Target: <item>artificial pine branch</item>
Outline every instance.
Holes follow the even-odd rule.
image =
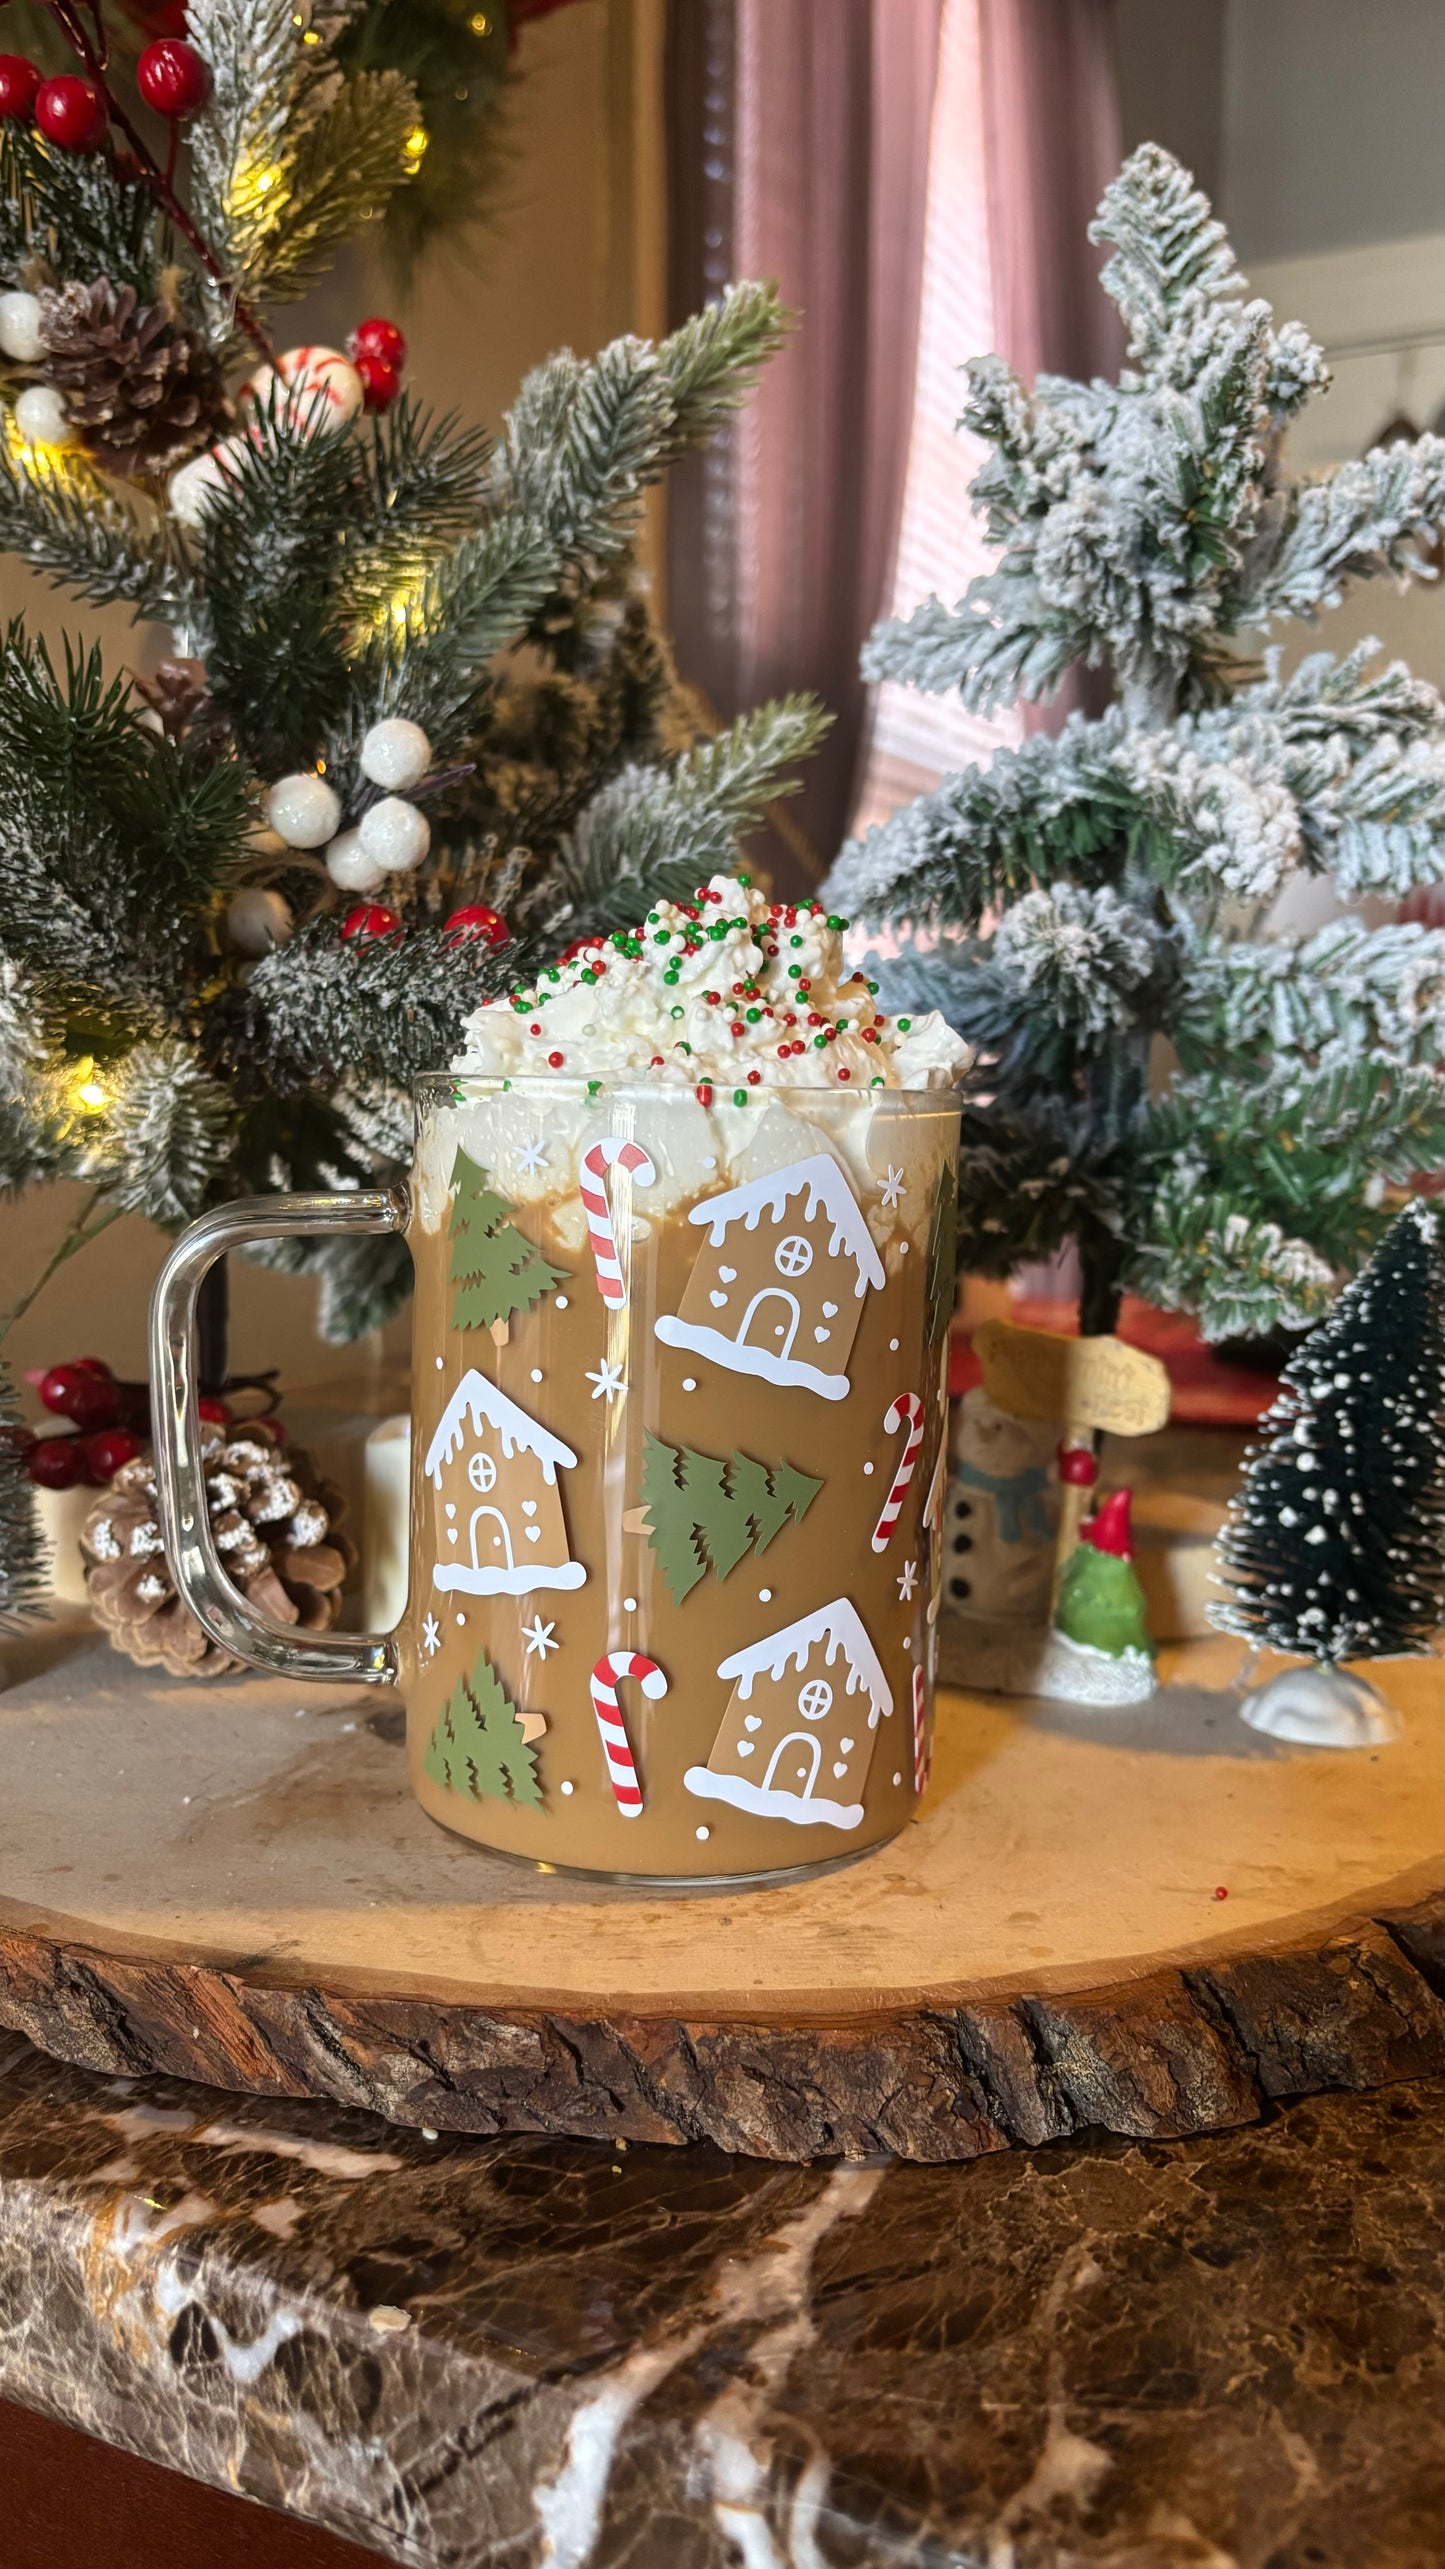
[[[75,454],[40,449],[14,452],[0,439],[0,547],[83,595],[92,605],[125,603],[142,616],[184,621],[194,596],[188,566],[164,519],[141,516],[116,495],[112,485]]]

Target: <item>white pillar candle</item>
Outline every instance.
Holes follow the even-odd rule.
[[[405,1610],[409,1583],[409,1507],[411,1431],[409,1416],[399,1415],[379,1423],[367,1437],[365,1449],[365,1487],[362,1557],[362,1628],[371,1632],[387,1632],[395,1628]]]

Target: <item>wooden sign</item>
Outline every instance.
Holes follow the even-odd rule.
[[[1171,1401],[1168,1371],[1160,1361],[1112,1336],[1083,1338],[1025,1328],[999,1320],[987,1320],[974,1333],[973,1344],[981,1360],[985,1390],[1001,1409],[1018,1418],[1058,1420],[1068,1431],[1089,1430],[1126,1435],[1150,1434],[1166,1425]]]

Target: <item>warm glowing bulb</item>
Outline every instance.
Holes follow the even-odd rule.
[[[414,168],[419,164],[428,147],[429,137],[425,128],[419,126],[412,129],[405,139],[403,147],[404,155]]]
[[[492,21],[486,12],[479,10],[472,15],[468,22],[470,31],[479,37],[484,37],[491,32]]]
[[[77,1090],[76,1094],[78,1102],[90,1109],[98,1109],[105,1104],[105,1092],[99,1083],[92,1078],[83,1083]]]

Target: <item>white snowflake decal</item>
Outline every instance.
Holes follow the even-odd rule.
[[[903,1566],[898,1576],[897,1584],[901,1601],[907,1601],[913,1597],[918,1574],[916,1561],[909,1560]]]
[[[890,1209],[896,1208],[907,1187],[904,1172],[889,1165],[881,1190],[881,1202]]]
[[[589,1371],[585,1377],[594,1387],[592,1395],[594,1400],[605,1397],[609,1404],[614,1397],[625,1393],[627,1385],[622,1381],[622,1366],[603,1359],[597,1371]]]
[[[518,1148],[516,1162],[519,1171],[529,1175],[541,1174],[546,1165],[546,1147],[540,1139],[530,1136],[525,1138]]]
[[[425,1618],[422,1629],[422,1644],[428,1656],[435,1656],[441,1645],[441,1637],[439,1625],[435,1616],[429,1613]]]
[[[537,1655],[544,1662],[548,1652],[559,1650],[561,1645],[555,1636],[555,1624],[551,1622],[543,1623],[539,1614],[535,1614],[531,1624],[521,1626],[528,1656]]]

